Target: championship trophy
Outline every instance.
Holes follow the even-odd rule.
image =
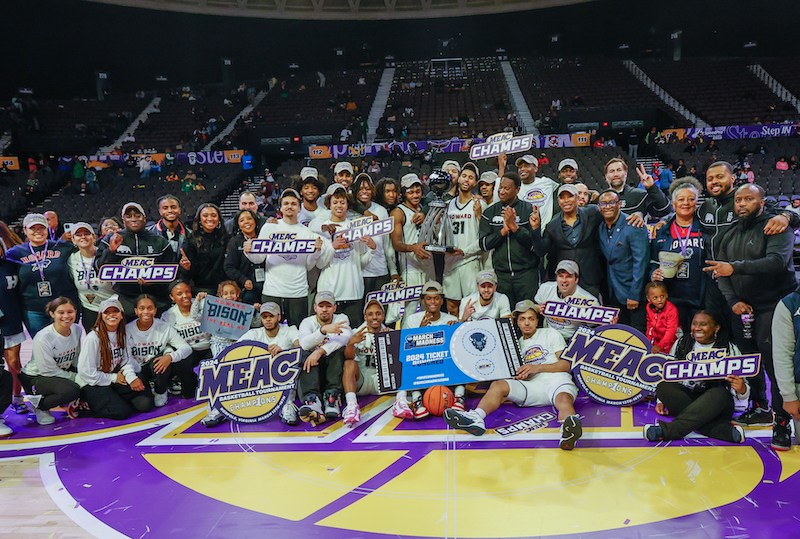
[[[454,241],[452,225],[447,214],[447,203],[443,199],[444,193],[449,189],[451,182],[449,173],[439,170],[430,172],[428,185],[435,198],[429,205],[429,209],[420,230],[419,240],[427,243],[424,248],[428,251],[434,253],[445,253],[454,251],[453,245]]]

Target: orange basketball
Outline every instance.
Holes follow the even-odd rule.
[[[430,414],[436,416],[443,416],[444,410],[453,405],[455,401],[453,393],[448,387],[439,385],[430,387],[426,390],[423,396],[423,404]]]

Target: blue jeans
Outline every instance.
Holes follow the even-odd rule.
[[[40,331],[50,324],[52,320],[48,314],[44,312],[34,311],[29,311],[25,310],[22,313],[23,322],[29,333],[32,338]]]

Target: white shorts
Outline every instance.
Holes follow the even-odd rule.
[[[443,285],[445,298],[453,300],[460,300],[469,295],[477,291],[476,279],[481,270],[481,262],[479,258],[460,265],[443,275]]]
[[[544,406],[553,405],[556,396],[560,393],[570,394],[574,399],[577,395],[578,391],[569,373],[561,372],[554,373],[539,373],[530,381],[516,380],[506,380],[509,386],[509,400],[521,407]]]
[[[8,336],[4,336],[4,349],[9,349],[14,347],[20,345],[25,342],[26,338],[24,331],[17,334]]]
[[[377,395],[380,393],[379,388],[378,373],[376,368],[372,367],[359,366],[360,377],[359,378],[359,386],[356,393],[358,396],[371,395]]]
[[[401,279],[405,284],[405,286],[414,286],[423,285],[431,278],[426,273],[410,269],[401,275]],[[420,300],[412,300],[405,302],[402,319],[403,324],[406,321],[407,317],[417,312],[420,305]]]

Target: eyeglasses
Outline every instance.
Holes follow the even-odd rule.
[[[599,208],[607,208],[614,207],[618,205],[619,205],[619,201],[613,201],[607,202],[601,201],[597,204]]]

